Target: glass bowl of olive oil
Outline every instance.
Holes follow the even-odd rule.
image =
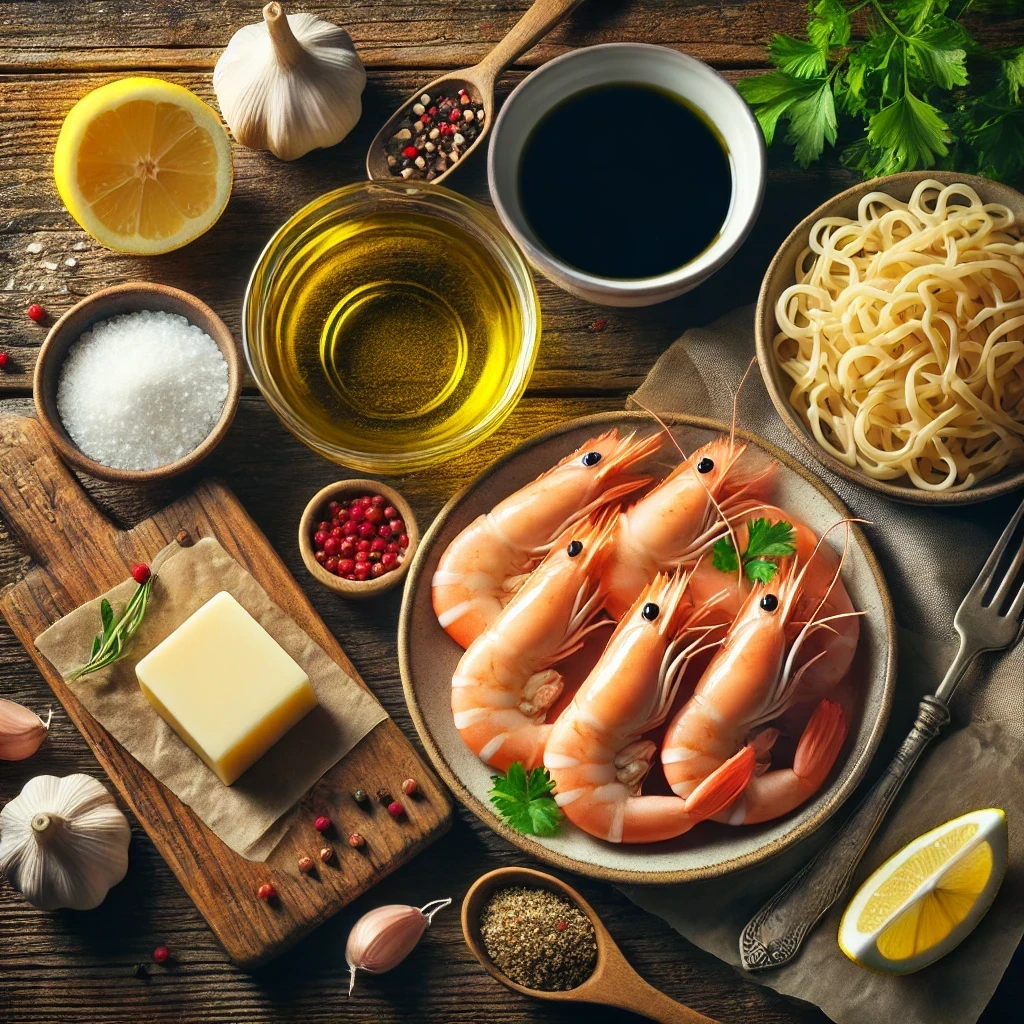
[[[243,343],[249,369],[270,406],[299,440],[332,461],[365,472],[392,475],[424,469],[466,451],[496,430],[516,405],[530,377],[540,337],[540,310],[532,277],[520,252],[489,211],[453,191],[437,186],[365,182],[327,193],[297,212],[271,239],[255,266],[243,301]]]

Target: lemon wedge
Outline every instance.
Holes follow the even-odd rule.
[[[184,245],[208,230],[218,220],[229,199],[233,177],[229,138],[216,112],[191,92],[178,85],[155,78],[133,77],[108,83],[87,94],[69,111],[60,131],[54,155],[54,173],[59,194],[74,219],[101,244],[116,251],[144,255],[164,253]]]
[[[1007,823],[1003,810],[990,808],[964,814],[922,835],[886,861],[863,884],[847,908],[840,923],[838,941],[844,954],[868,969],[890,974],[907,974],[927,966],[951,951],[971,932],[989,908],[1004,877],[1007,860]]]

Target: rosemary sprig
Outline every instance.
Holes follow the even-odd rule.
[[[98,670],[120,659],[124,654],[128,644],[142,624],[151,592],[154,577],[152,576],[140,585],[124,607],[120,618],[116,618],[109,602],[104,597],[100,607],[102,632],[94,638],[88,663],[68,675],[68,680],[74,680]]]

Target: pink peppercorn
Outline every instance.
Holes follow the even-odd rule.
[[[276,896],[276,888],[270,883],[262,883],[257,890],[257,897],[263,900],[270,900]]]
[[[41,305],[37,303],[33,303],[28,307],[27,312],[28,317],[35,323],[39,323],[44,320],[46,315],[45,311]]]
[[[170,949],[165,945],[159,945],[152,951],[152,959],[157,963],[165,963],[170,957]]]
[[[321,815],[316,818],[314,825],[317,831],[324,832],[331,828],[331,821],[329,817],[325,815]]]
[[[404,807],[399,801],[392,801],[387,808],[389,814],[393,817],[398,818],[404,814]]]
[[[403,148],[402,153],[403,156],[409,159],[414,159],[418,155],[418,151],[416,150],[415,146],[410,145]]]
[[[0,370],[4,370],[7,368],[9,361],[9,354],[6,352],[0,351]]]

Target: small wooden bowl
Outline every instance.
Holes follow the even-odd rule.
[[[717,1024],[713,1020],[673,1000],[645,982],[629,964],[594,910],[576,890],[555,876],[528,868],[508,867],[494,870],[478,878],[468,890],[462,906],[461,921],[466,943],[488,973],[501,983],[523,995],[558,1002],[580,1002],[606,1005],[629,1010],[665,1024]],[[489,958],[480,931],[480,913],[495,890],[515,886],[546,889],[567,897],[588,917],[596,933],[598,952],[597,963],[591,976],[576,988],[565,991],[548,991],[526,988],[509,979]]]
[[[300,519],[298,533],[299,549],[306,568],[317,581],[343,597],[358,599],[376,597],[392,589],[404,580],[419,542],[419,532],[414,513],[407,501],[394,489],[376,480],[359,478],[337,481],[321,489],[308,503]],[[313,536],[316,524],[321,521],[324,508],[332,500],[343,501],[367,494],[383,494],[400,513],[409,539],[409,545],[395,569],[377,578],[364,581],[350,581],[330,573],[317,562],[314,556]]]
[[[225,324],[207,305],[189,293],[163,285],[145,282],[134,282],[100,289],[72,307],[51,328],[40,350],[33,381],[33,395],[36,414],[49,439],[65,462],[96,478],[122,483],[145,484],[166,480],[192,469],[211,453],[224,437],[236,413],[241,389],[242,365],[233,336]],[[213,339],[225,358],[228,368],[228,392],[219,420],[209,435],[192,451],[180,460],[149,470],[128,470],[106,466],[90,458],[79,449],[60,420],[56,398],[60,369],[70,347],[82,334],[96,323],[118,315],[140,311],[163,311],[183,316]]]

